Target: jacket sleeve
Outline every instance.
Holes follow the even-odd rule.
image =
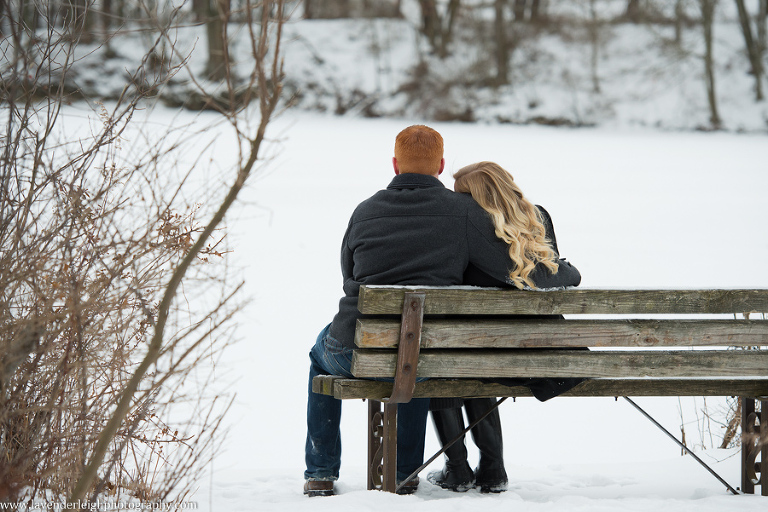
[[[344,287],[345,291],[347,288],[347,283],[353,281],[353,274],[354,266],[353,253],[349,246],[349,238],[353,223],[352,217],[351,217],[342,241],[340,258]]]
[[[551,217],[547,210],[540,205],[536,205],[536,207],[540,212],[545,229],[545,235],[551,246],[559,258],[559,252],[557,242],[553,225]]]
[[[559,268],[557,274],[553,274],[543,265],[539,263],[531,274],[531,278],[538,288],[557,288],[569,286],[578,286],[581,280],[581,276],[577,268],[563,258],[557,261]],[[550,242],[553,249],[559,258],[559,253],[554,229],[551,217],[543,207],[536,205],[541,214],[546,233],[546,237]]]
[[[581,275],[577,268],[564,259],[557,260],[558,270],[557,274],[552,274],[543,264],[539,263],[530,275],[530,277],[537,287],[542,289],[553,288],[560,288],[570,286],[579,286],[581,279]]]

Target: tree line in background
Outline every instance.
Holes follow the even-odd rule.
[[[762,101],[765,96],[763,89],[767,40],[768,0],[406,0],[291,0],[281,7],[285,16],[309,19],[352,18],[401,18],[406,10],[419,13],[419,30],[435,58],[444,59],[463,49],[454,42],[457,28],[474,22],[475,39],[489,45],[493,58],[493,72],[484,85],[501,86],[510,83],[510,63],[512,54],[521,41],[541,33],[552,33],[574,24],[587,28],[591,45],[592,91],[599,94],[601,88],[598,69],[604,29],[611,24],[622,23],[674,26],[675,40],[679,45],[684,29],[698,27],[703,41],[703,68],[712,128],[718,128],[722,123],[718,108],[714,50],[715,30],[719,7],[729,7],[737,12],[754,86],[755,101]],[[228,32],[231,25],[244,23],[249,0],[192,0],[186,3],[175,0],[53,0],[44,3],[20,0],[0,0],[3,15],[0,30],[4,35],[9,33],[12,20],[21,20],[26,26],[40,28],[46,24],[71,24],[81,42],[98,42],[109,48],[112,36],[119,30],[140,25],[150,32],[173,18],[177,24],[205,26],[207,46],[207,64],[202,75],[196,78],[219,82],[239,80],[233,71]],[[167,65],[171,57],[159,46],[151,56],[153,66]]]
[[[433,54],[443,59],[461,48],[451,44],[458,22],[464,18],[491,17],[490,27],[484,25],[481,31],[491,31],[495,70],[491,85],[504,85],[510,82],[510,56],[521,38],[530,36],[533,31],[558,31],[558,26],[577,22],[587,26],[592,49],[591,57],[593,92],[600,93],[600,86],[597,70],[602,26],[613,23],[626,23],[674,26],[675,42],[680,44],[684,28],[699,25],[704,43],[704,74],[712,128],[719,128],[722,122],[717,103],[714,53],[713,52],[718,6],[731,3],[737,12],[754,86],[755,102],[764,100],[763,85],[767,44],[768,0],[615,0],[579,0],[568,2],[553,0],[417,0],[421,21],[419,29],[429,44]],[[304,0],[304,17],[311,19],[321,18],[402,16],[403,0]],[[570,3],[570,11],[552,8],[554,3],[559,7]]]
[[[45,2],[38,0],[0,0],[0,37],[16,37],[24,31],[47,31],[66,28],[71,38],[82,45],[91,44],[104,45],[107,58],[115,55],[111,47],[114,37],[122,31],[142,30],[147,32],[150,38],[163,40],[168,30],[193,25],[205,26],[208,59],[203,78],[215,81],[226,81],[231,73],[227,28],[232,23],[242,24],[258,17],[263,3],[250,0],[52,0]],[[152,49],[149,63],[152,68],[167,66],[172,57],[162,44]],[[287,13],[290,9],[281,1],[279,10]],[[273,15],[278,7],[269,5]]]

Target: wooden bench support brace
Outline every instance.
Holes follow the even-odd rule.
[[[408,403],[413,397],[416,380],[416,374],[420,349],[425,294],[408,292],[404,297],[396,370],[392,393],[390,397],[381,401],[369,400],[369,423],[368,444],[369,448],[368,471],[368,490],[376,489],[396,493],[397,447],[397,403]],[[383,415],[380,408],[383,402],[384,408]]]

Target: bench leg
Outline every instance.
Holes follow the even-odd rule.
[[[397,404],[384,403],[384,410],[382,411],[382,402],[369,399],[368,410],[368,490],[381,490],[394,493],[396,489],[397,419]]]
[[[373,490],[381,487],[381,473],[379,472],[380,466],[379,462],[382,456],[382,449],[380,439],[381,409],[379,401],[368,399],[368,437],[367,490]]]
[[[768,496],[768,400],[761,400],[760,412],[756,412],[756,400],[752,398],[742,397],[742,493],[754,494],[756,485],[760,486],[761,495]]]
[[[742,434],[741,438],[742,446],[741,452],[742,462],[741,466],[742,470],[741,492],[748,494],[754,494],[755,477],[754,472],[754,461],[750,465],[750,460],[753,451],[752,434],[754,426],[755,416],[755,400],[747,397],[741,397],[741,420]]]
[[[768,400],[762,400],[761,403],[760,430],[760,435],[759,442],[761,454],[760,473],[761,478],[760,482],[761,486],[761,496],[768,496]]]
[[[756,449],[760,451],[760,483],[762,496],[768,496],[768,400],[761,400],[761,407],[759,421],[759,435]]]

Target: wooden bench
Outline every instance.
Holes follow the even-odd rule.
[[[313,391],[343,399],[369,399],[368,488],[395,492],[396,422],[397,403],[407,402],[413,397],[531,397],[528,387],[511,387],[482,380],[489,378],[530,377],[584,377],[589,379],[562,395],[572,397],[682,396],[742,396],[742,493],[753,493],[758,485],[763,496],[768,496],[768,350],[758,350],[768,344],[768,290],[609,290],[575,289],[548,291],[525,291],[464,287],[361,287],[358,310],[369,316],[357,323],[352,370],[355,379],[321,375],[313,380]],[[563,318],[521,319],[515,315],[567,315]],[[368,379],[392,377],[395,383]]]

